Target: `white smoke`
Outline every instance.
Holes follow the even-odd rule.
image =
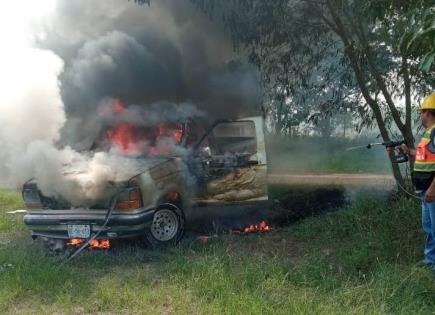
[[[68,147],[62,148],[57,147],[61,129],[65,122],[64,108],[60,95],[58,77],[62,70],[63,61],[52,52],[29,48],[20,51],[22,55],[27,55],[24,59],[17,58],[1,59],[0,67],[22,75],[16,75],[3,82],[4,93],[0,99],[0,148],[0,185],[4,187],[17,187],[29,179],[34,178],[43,194],[52,197],[61,197],[75,205],[82,205],[98,199],[105,193],[109,183],[127,179],[131,176],[144,170],[145,166],[136,159],[125,157],[115,147],[107,152],[85,153],[75,151]],[[121,121],[138,125],[151,125],[162,118],[161,109],[166,107],[159,104],[154,109],[160,108],[160,115],[151,110],[146,113],[139,107],[133,106],[118,117],[111,112],[108,117],[99,117],[109,123],[115,124]],[[170,137],[162,137],[155,145],[154,149],[165,154],[175,153],[177,146]],[[106,99],[101,104],[102,111],[112,108],[114,99]],[[170,109],[166,115],[169,121],[180,118],[180,114]],[[193,106],[185,105],[184,115],[192,114],[196,111]]]
[[[59,86],[58,77],[63,68],[63,61],[52,52],[33,48],[31,43],[34,38],[29,38],[29,34],[35,35],[32,31],[36,30],[40,16],[52,9],[48,1],[42,1],[40,8],[32,8],[31,1],[14,2],[4,1],[0,3],[0,34],[4,44],[0,52],[0,68],[2,72],[0,79],[1,94],[0,103],[0,184],[9,186],[19,183],[28,176],[31,168],[31,158],[26,158],[26,151],[36,141],[50,146],[59,139],[59,132],[65,121],[65,115],[62,102],[59,93]]]
[[[115,0],[108,1],[99,0],[95,7],[89,0],[81,2],[45,0],[0,1],[0,35],[4,44],[0,52],[0,88],[0,187],[18,188],[29,179],[34,178],[43,194],[49,197],[61,197],[75,206],[88,204],[104,195],[111,182],[127,179],[147,167],[136,159],[125,157],[119,150],[107,148],[96,153],[88,151],[97,139],[101,140],[100,127],[121,121],[144,127],[150,126],[157,121],[174,121],[201,114],[187,101],[193,99],[204,107],[218,104],[219,112],[224,115],[228,109],[238,109],[231,100],[240,96],[239,90],[254,91],[250,83],[242,89],[230,88],[237,82],[252,82],[244,79],[246,75],[236,76],[227,73],[239,73],[238,67],[228,70],[217,49],[197,49],[196,43],[202,43],[206,47],[202,32],[196,32],[192,40],[188,35],[194,26],[187,17],[196,14],[187,2],[183,4],[168,1],[161,7],[154,7],[158,11],[163,10],[168,18],[143,28],[149,30],[154,27],[152,34],[135,32],[135,23],[130,22],[131,15],[138,21],[144,21],[143,16],[153,16],[153,12],[130,5],[128,9]],[[141,152],[182,155],[188,152],[179,146],[170,135],[164,134],[150,142],[141,142]],[[99,117],[99,102],[112,104],[117,96],[129,97],[136,105],[129,106],[123,117]],[[58,38],[61,43],[53,45],[65,61],[51,51],[34,47],[36,42],[44,42],[44,37],[49,43],[38,47],[49,47],[50,39]],[[156,36],[162,29],[159,25],[168,21],[173,24],[166,35],[174,44]],[[79,24],[84,21],[99,25],[95,29],[103,28],[98,32],[84,36],[89,28]],[[99,7],[110,17],[115,15],[118,24],[114,27],[110,18],[98,21]],[[188,13],[184,19],[169,18],[177,12],[178,5]],[[88,15],[88,19],[67,19],[73,13]],[[61,132],[66,139],[77,139],[69,142],[73,149],[61,141]],[[57,3],[57,12],[52,19],[42,17],[53,12]],[[166,100],[185,103],[169,106]],[[80,36],[74,42],[75,28]],[[203,24],[206,17],[196,17]],[[68,105],[68,118],[63,101]],[[70,6],[76,9],[62,11]],[[251,71],[242,70],[251,77]],[[211,46],[221,46],[217,42]],[[80,149],[88,149],[86,154]],[[154,17],[153,21],[163,19]]]
[[[1,114],[0,119],[0,185],[8,187],[16,187],[22,184],[30,178],[35,178],[39,187],[46,196],[61,196],[75,204],[81,203],[87,200],[97,198],[103,191],[107,182],[117,180],[120,171],[131,171],[138,169],[133,160],[123,158],[115,154],[99,153],[94,155],[75,152],[69,148],[58,149],[55,144],[59,138],[61,129],[65,121],[65,115],[62,101],[60,95],[58,77],[62,70],[63,64],[62,60],[51,52],[27,47],[19,50],[15,58],[2,58],[0,62],[0,68],[5,69],[6,73],[17,74],[6,78],[2,77],[2,95],[0,99]],[[69,176],[65,174],[72,166],[82,171],[76,171],[75,176]],[[18,58],[23,56],[27,58]]]
[[[2,46],[0,53],[0,68],[2,72],[0,79],[1,92],[0,101],[0,187],[16,188],[33,177],[44,195],[56,197],[60,196],[76,205],[98,198],[104,191],[109,182],[118,180],[121,173],[132,173],[141,168],[134,159],[127,159],[115,153],[79,153],[68,147],[58,149],[57,144],[60,137],[60,131],[66,120],[58,79],[63,70],[63,61],[51,51],[32,48],[32,38],[28,38],[29,30],[39,29],[34,16],[24,14],[31,6],[31,1],[23,1],[18,4],[10,2],[0,4],[0,36],[7,39],[8,45]],[[48,1],[42,1],[37,4],[43,7]]]

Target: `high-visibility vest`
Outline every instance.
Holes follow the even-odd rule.
[[[434,139],[435,133],[435,125],[425,131],[417,147],[416,152],[414,168],[414,172],[435,172],[435,153],[432,153],[428,148],[430,144]]]

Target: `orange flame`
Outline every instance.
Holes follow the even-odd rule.
[[[106,239],[102,239],[104,240],[93,240],[90,242],[88,247],[91,249],[109,249],[110,247],[110,241]],[[85,241],[84,239],[80,239],[76,238],[77,239],[71,239],[67,241],[67,245],[73,246],[77,247],[83,244]]]
[[[158,136],[169,136],[175,143],[179,143],[180,142],[183,135],[182,127],[177,124],[175,127],[173,124],[167,123],[162,123],[158,125]]]
[[[138,140],[136,135],[134,126],[127,123],[121,123],[114,127],[113,127],[107,131],[107,137],[111,144],[114,145],[123,152],[128,153],[139,153],[139,148],[137,144]],[[112,105],[112,109],[113,113],[118,114],[122,114],[127,110],[121,99],[116,99]]]
[[[135,132],[135,128],[131,125],[127,123],[122,123],[115,127],[114,127],[107,131],[107,135],[110,143],[116,146],[124,152],[129,153],[139,152],[139,146],[137,145],[138,141]]]
[[[148,149],[151,155],[157,155],[163,152],[158,152],[165,149],[155,147],[157,142],[162,139],[171,139],[174,145],[180,144],[183,134],[183,129],[180,124],[172,123],[161,123],[156,126],[155,130],[149,130],[142,126],[136,126],[126,122],[121,122],[106,131],[107,140],[111,143],[110,144],[116,147],[124,153],[145,153],[143,145],[149,142],[150,148]],[[127,108],[120,99],[116,99],[112,105],[112,113],[119,115],[125,114]]]
[[[110,247],[110,241],[106,239],[107,240],[94,240],[90,242],[89,247],[92,248],[105,249],[109,249]]]
[[[256,224],[250,225],[244,228],[243,232],[244,234],[248,234],[258,232],[263,233],[270,232],[271,230],[271,228],[269,224],[264,220]]]
[[[78,246],[84,243],[84,239],[71,239],[67,241],[67,245],[76,246]]]

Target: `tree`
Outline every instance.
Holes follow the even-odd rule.
[[[216,13],[222,17],[233,38],[236,49],[246,49],[252,62],[256,64],[263,76],[264,83],[276,91],[278,87],[287,91],[292,98],[315,98],[329,90],[330,101],[325,103],[321,112],[326,113],[330,110],[335,110],[333,104],[345,105],[361,118],[363,124],[369,125],[375,122],[383,141],[390,141],[395,129],[403,137],[409,147],[414,148],[413,125],[413,99],[420,98],[431,89],[433,82],[429,75],[418,70],[418,63],[409,52],[399,48],[402,37],[409,29],[409,20],[410,12],[414,12],[430,6],[430,1],[389,0],[381,1],[328,0],[192,0],[197,6],[211,14]],[[398,183],[403,186],[404,181],[398,165],[392,163],[393,173]],[[327,66],[335,63],[340,66]],[[410,167],[414,166],[411,159]]]
[[[435,7],[433,4],[428,6],[428,3],[423,2],[420,7],[410,10],[408,21],[408,29],[402,38],[400,48],[403,54],[407,54],[412,56],[417,59],[421,59],[419,64],[421,71],[435,73]]]

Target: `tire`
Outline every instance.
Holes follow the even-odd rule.
[[[157,207],[153,217],[153,220],[149,228],[145,232],[146,240],[153,248],[160,248],[173,246],[177,245],[183,236],[185,224],[184,215],[181,209],[174,205],[170,204],[164,204]]]

